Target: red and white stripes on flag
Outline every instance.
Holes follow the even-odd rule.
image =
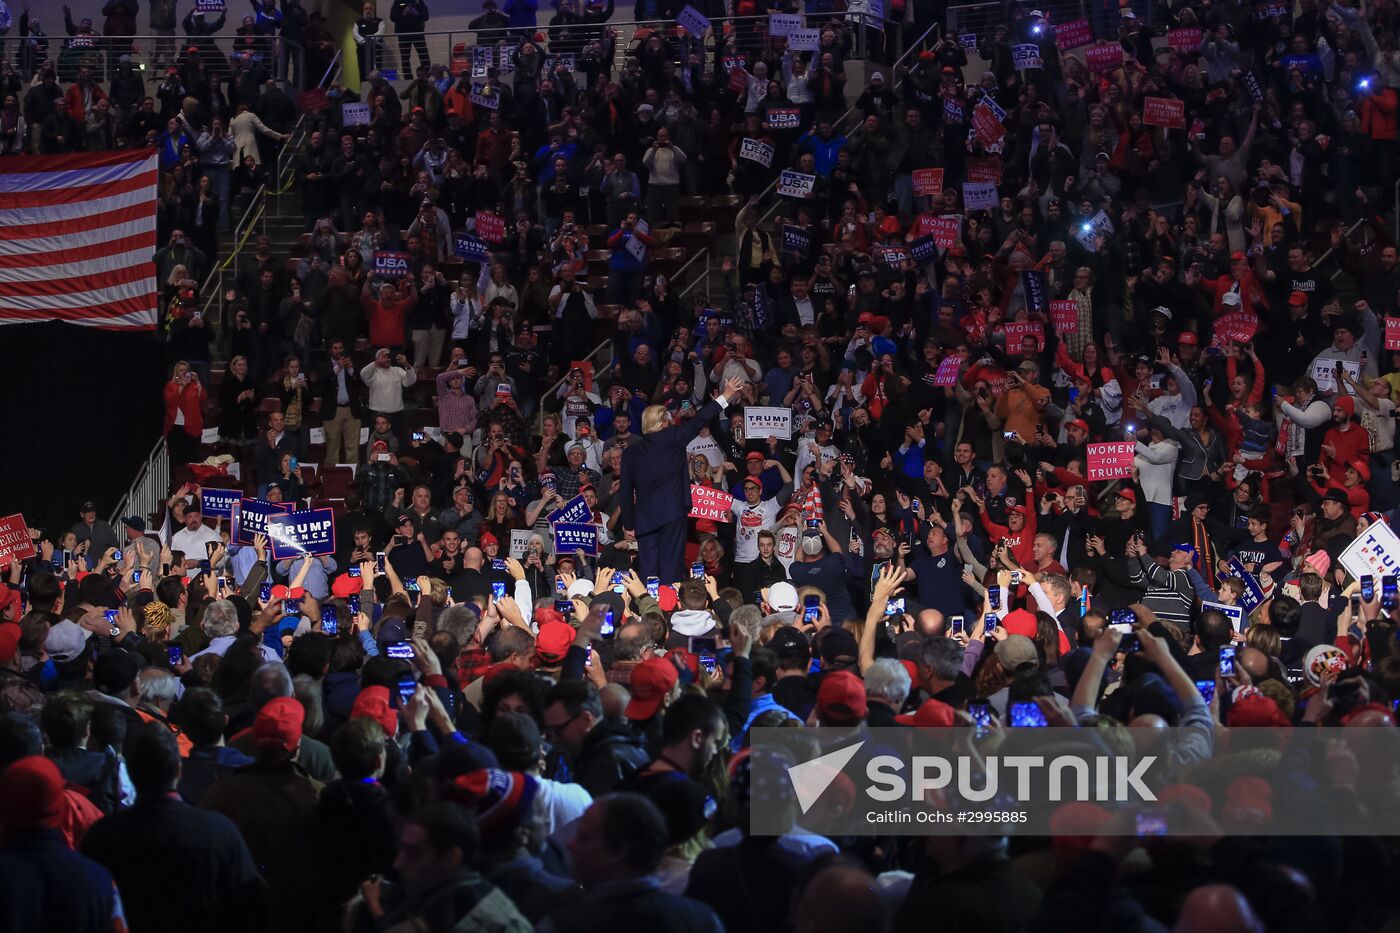
[[[0,324],[41,322],[55,320],[110,329],[154,330],[158,321],[156,273],[152,258],[155,251],[158,161],[154,150],[138,149],[102,153],[0,158]]]

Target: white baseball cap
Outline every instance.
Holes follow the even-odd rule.
[[[796,588],[790,583],[785,581],[781,581],[772,585],[768,590],[767,601],[773,611],[778,612],[794,610],[798,604],[798,596]]]

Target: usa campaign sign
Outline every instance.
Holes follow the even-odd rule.
[[[550,524],[565,523],[591,523],[594,517],[593,513],[582,495],[578,495],[563,506],[548,516],[547,520]]]
[[[739,153],[739,158],[747,159],[758,163],[765,167],[770,167],[775,153],[774,147],[760,140],[745,137],[741,142],[741,147]]]
[[[232,538],[236,543],[251,545],[255,535],[268,533],[267,523],[269,516],[290,513],[293,509],[292,503],[274,503],[257,499],[241,498],[232,517]]]
[[[200,506],[202,514],[207,517],[232,518],[234,508],[239,504],[242,498],[241,490],[201,487],[200,496]]]
[[[1341,563],[1354,578],[1369,575],[1376,577],[1400,574],[1400,540],[1387,522],[1381,520],[1371,525],[1353,540],[1340,556]]]
[[[24,560],[34,557],[37,551],[22,513],[15,513],[0,519],[0,566],[6,566],[15,560]]]
[[[806,199],[812,197],[816,176],[785,169],[780,176],[777,191],[779,195],[793,198]]]
[[[768,111],[767,124],[771,129],[796,129],[800,124],[800,109],[794,108],[773,108]]]
[[[598,527],[590,523],[560,523],[553,526],[556,553],[568,555],[580,552],[595,557],[598,553]]]
[[[496,88],[484,82],[473,82],[469,97],[470,103],[493,110],[498,110],[500,106],[500,96]],[[511,71],[515,70],[512,63]]]
[[[491,259],[489,248],[485,242],[475,236],[465,233],[459,232],[454,234],[454,254],[465,260],[480,263],[489,263]]]
[[[317,556],[335,554],[336,543],[334,509],[322,508],[269,516],[267,520],[268,535],[272,543],[272,552],[274,560],[282,560],[305,555]]]
[[[896,244],[881,246],[877,246],[873,248],[876,255],[886,266],[896,268],[909,259],[909,254],[904,246]]]
[[[1057,45],[1063,50],[1068,51],[1087,45],[1093,41],[1092,29],[1086,18],[1080,18],[1054,26]]]
[[[378,250],[373,253],[373,270],[376,275],[393,278],[400,278],[408,276],[411,272],[410,257],[407,252]]]
[[[1039,46],[1033,43],[1016,44],[1012,47],[1013,61],[1014,70],[1037,69],[1043,67]]]
[[[979,142],[986,146],[990,146],[999,142],[1005,135],[1006,131],[1002,122],[1006,113],[988,99],[983,99],[974,107],[972,117],[972,126]]]
[[[786,440],[791,439],[792,425],[792,409],[783,407],[746,406],[744,410],[744,436],[749,439],[776,437]]]
[[[1134,462],[1134,452],[1136,444],[1132,441],[1090,444],[1086,445],[1086,460],[1087,478],[1092,481],[1100,481],[1131,478]]]
[[[731,508],[734,498],[727,490],[700,485],[691,485],[692,506],[688,516],[717,522],[730,522],[732,518]]]

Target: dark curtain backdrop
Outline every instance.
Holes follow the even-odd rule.
[[[5,406],[0,421],[0,516],[22,511],[30,527],[65,528],[78,520],[78,506],[89,498],[97,503],[99,518],[106,520],[161,432],[163,409],[161,390],[166,377],[164,345],[155,335],[114,332],[56,322],[0,326],[0,382]]]

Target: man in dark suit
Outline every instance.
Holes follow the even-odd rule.
[[[629,538],[635,538],[641,577],[658,576],[664,583],[682,580],[683,550],[691,502],[686,457],[687,444],[728,407],[729,399],[735,397],[745,383],[741,379],[731,378],[725,382],[722,393],[704,406],[687,422],[675,423],[664,405],[651,405],[642,414],[642,437],[628,447],[623,457],[618,495],[622,508],[622,524]]]
[[[362,383],[342,340],[333,340],[329,346],[330,363],[318,376],[316,383],[317,396],[320,400],[319,410],[325,433],[325,463],[329,465],[339,463],[357,463],[359,459],[359,437],[363,414],[361,395]]]

